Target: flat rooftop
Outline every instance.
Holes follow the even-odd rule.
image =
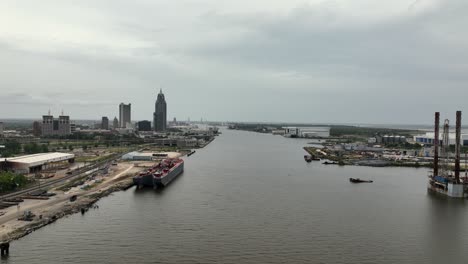
[[[50,162],[57,162],[72,159],[76,156],[74,154],[64,153],[54,152],[52,153],[42,153],[22,156],[16,157],[6,158],[2,158],[1,157],[0,162],[4,162],[6,161],[16,163],[28,164],[30,166],[35,166]]]

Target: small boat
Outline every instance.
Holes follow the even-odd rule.
[[[362,180],[359,178],[349,178],[349,181],[352,183],[371,183],[374,181],[370,180]]]
[[[310,163],[312,160],[312,156],[308,155],[304,155],[304,158],[306,162]]]
[[[336,162],[330,162],[326,161],[321,164],[328,165],[338,165],[338,163]]]

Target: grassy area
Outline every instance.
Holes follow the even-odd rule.
[[[109,155],[97,156],[84,156],[76,157],[75,160],[77,162],[97,162],[102,161],[110,157],[111,155],[110,153]]]

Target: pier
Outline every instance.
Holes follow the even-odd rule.
[[[9,242],[4,242],[0,244],[0,246],[1,256],[5,256],[9,255],[9,249],[10,245]]]

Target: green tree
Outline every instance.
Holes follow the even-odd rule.
[[[0,193],[8,192],[9,191],[13,191],[24,186],[28,183],[28,179],[23,175],[17,174],[10,172],[0,172]]]
[[[42,144],[41,147],[41,152],[44,152],[45,153],[49,152],[48,145],[44,144]]]
[[[24,152],[28,154],[33,154],[40,153],[42,151],[42,147],[40,146],[36,143],[27,143],[29,144],[25,144],[23,147]]]

